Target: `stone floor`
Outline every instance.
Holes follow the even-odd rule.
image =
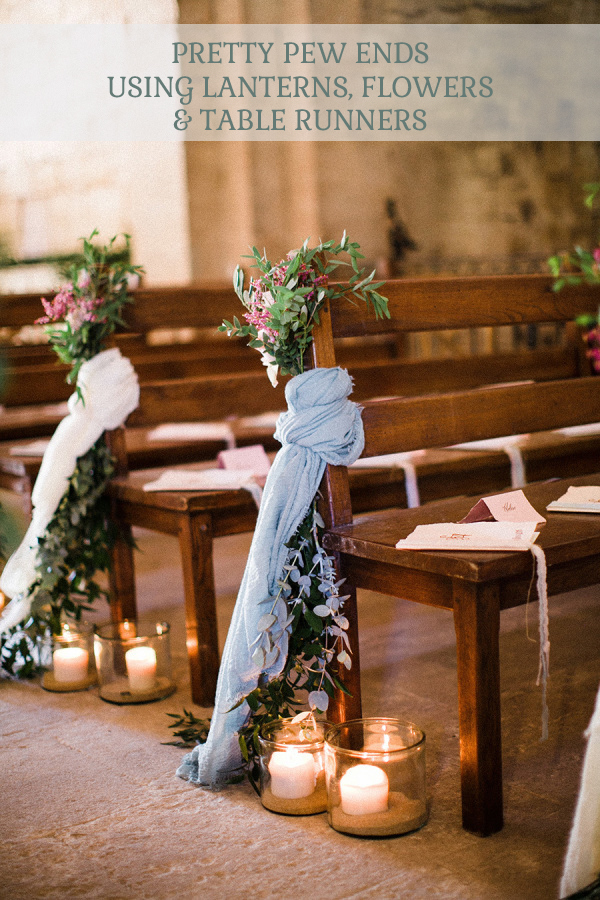
[[[430,817],[422,830],[399,838],[359,839],[330,830],[325,815],[297,818],[279,816],[264,810],[248,784],[210,793],[179,780],[174,774],[183,751],[163,743],[170,739],[168,713],[194,708],[189,695],[177,546],[172,539],[143,532],[139,534],[139,606],[145,621],[170,620],[177,692],[167,700],[142,706],[116,706],[102,702],[94,690],[77,694],[52,694],[35,683],[0,682],[1,733],[0,892],[1,900],[167,898],[251,898],[255,900],[370,900],[424,900],[430,898],[481,900],[548,900],[556,895],[576,797],[584,747],[583,732],[591,716],[600,675],[600,622],[597,590],[586,590],[551,600],[550,739],[541,744],[541,695],[535,684],[537,669],[537,604],[530,605],[528,635],[525,608],[506,612],[502,622],[503,729],[506,824],[502,832],[485,840],[463,832],[460,823],[455,647],[451,615],[444,612],[367,593],[360,595],[361,637],[365,714],[393,715],[415,721],[426,731]],[[221,633],[223,640],[250,541],[245,535],[217,541],[216,561]]]

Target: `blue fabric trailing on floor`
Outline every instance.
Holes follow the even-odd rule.
[[[250,711],[246,704],[231,712],[237,701],[256,687],[261,673],[273,677],[283,670],[287,653],[287,631],[279,640],[277,657],[261,669],[252,658],[252,645],[258,633],[258,620],[268,609],[262,601],[276,593],[287,554],[286,544],[303,521],[320,484],[326,464],[348,466],[359,457],[365,444],[360,408],[348,398],[352,390],[352,380],[344,369],[313,369],[291,379],[286,386],[287,411],[279,417],[275,436],[282,444],[268,475],[254,535],[223,653],[217,686],[215,706],[207,741],[185,756],[177,772],[180,777],[207,787],[219,788],[242,764],[237,733],[247,720]]]

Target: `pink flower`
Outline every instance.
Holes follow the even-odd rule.
[[[91,278],[89,272],[83,268],[79,273],[77,283],[78,288],[82,290],[86,290],[89,286],[91,282]]]
[[[596,263],[600,263],[600,247],[598,247],[594,249],[593,254],[594,259]]]

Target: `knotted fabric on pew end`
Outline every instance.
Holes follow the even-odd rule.
[[[176,774],[203,786],[219,788],[242,763],[237,734],[250,714],[246,703],[232,711],[238,700],[256,687],[260,676],[274,677],[284,668],[287,652],[287,632],[281,637],[277,660],[262,671],[252,660],[251,646],[258,633],[258,621],[266,609],[260,602],[277,593],[277,580],[281,577],[287,554],[286,545],[306,516],[320,483],[326,464],[348,466],[359,457],[364,445],[364,436],[359,407],[348,398],[352,390],[352,380],[344,369],[313,369],[291,379],[286,388],[287,411],[279,417],[275,436],[282,444],[268,475],[252,544],[229,630],[220,667],[214,711],[207,741],[186,755]]]
[[[77,383],[81,396],[75,392],[68,400],[68,414],[58,425],[45,452],[32,494],[33,513],[30,525],[20,545],[7,562],[0,580],[0,586],[6,595],[13,598],[0,617],[0,633],[7,630],[25,619],[29,613],[32,598],[26,595],[37,574],[35,569],[39,538],[43,536],[66,490],[78,458],[86,453],[105,431],[120,426],[139,403],[139,386],[137,376],[130,361],[121,355],[119,349],[113,348],[101,352],[82,364],[78,374]]]

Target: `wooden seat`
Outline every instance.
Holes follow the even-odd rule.
[[[214,537],[253,530],[258,510],[248,490],[146,492],[143,485],[154,480],[161,470],[129,471],[124,428],[109,433],[109,440],[118,462],[117,475],[108,486],[113,518],[126,529],[136,526],[177,536],[179,540],[183,573],[187,647],[190,664],[192,696],[195,703],[205,706],[213,703],[219,664],[212,551]],[[268,411],[274,402],[283,403],[283,388],[274,390],[262,372],[233,376],[210,376],[142,384],[140,388],[140,405],[128,418],[128,426],[148,428],[166,421],[212,420],[233,415],[240,407],[240,395],[245,394],[244,409],[250,415]],[[130,537],[126,534],[115,546],[110,575],[112,616],[115,621],[136,616],[134,558]]]
[[[385,510],[353,517],[346,468],[328,467],[322,487],[324,517],[328,526],[323,544],[335,555],[340,577],[346,577],[351,596],[346,607],[354,656],[352,671],[342,674],[352,695],[338,694],[331,716],[339,721],[361,715],[360,669],[355,591],[358,586],[453,611],[457,642],[463,826],[483,836],[499,830],[503,823],[500,717],[499,630],[501,609],[525,602],[532,576],[533,558],[527,553],[460,553],[396,550],[394,544],[420,524],[459,521],[478,497],[439,501],[414,510]],[[429,446],[442,446],[510,434],[533,432],[600,420],[600,381],[592,376],[564,379],[364,402],[365,457]],[[402,282],[386,285],[392,318],[399,328],[436,329],[450,323],[456,327],[543,321],[570,321],[583,310],[598,307],[598,290],[585,287],[552,294],[549,282],[525,275],[480,279],[444,279],[437,294],[432,280],[420,307],[415,302],[415,291],[403,290]],[[549,595],[600,582],[600,518],[592,516],[544,512],[547,503],[561,495],[569,484],[600,484],[600,474],[528,486],[524,492],[548,521],[538,540],[547,558]],[[315,366],[335,365],[332,334],[374,327],[358,309],[340,305],[323,314],[312,348]]]

